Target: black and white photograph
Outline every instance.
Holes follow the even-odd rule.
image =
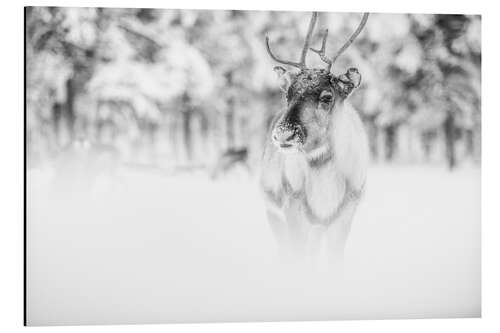
[[[459,318],[481,318],[481,193],[482,129],[481,112],[482,16],[473,14],[431,14],[363,12],[64,7],[24,7],[25,96],[25,326],[132,324]]]

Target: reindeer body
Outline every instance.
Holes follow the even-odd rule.
[[[272,59],[285,65],[299,68],[300,72],[290,72],[279,66],[274,67],[280,81],[280,86],[286,97],[286,108],[276,116],[272,124],[264,152],[261,179],[261,186],[266,202],[268,219],[279,243],[281,248],[287,252],[304,253],[319,253],[326,238],[328,253],[336,259],[341,259],[356,208],[364,190],[369,152],[366,134],[361,121],[357,113],[347,100],[352,91],[361,84],[361,76],[356,68],[351,68],[344,74],[338,76],[331,73],[331,68],[340,54],[347,49],[361,31],[366,23],[369,14],[364,14],[360,24],[354,33],[331,59],[324,54],[328,30],[324,35],[321,49],[316,50],[309,47],[312,34],[318,14],[313,12],[299,62],[285,61],[274,56],[269,46],[269,41],[266,37],[267,49]],[[309,49],[318,54],[327,65],[326,69],[306,68],[306,56]]]
[[[326,143],[307,154],[301,152],[283,153],[272,142],[269,134],[263,157],[261,179],[261,188],[265,198],[268,218],[277,239],[284,251],[307,252],[319,252],[325,239],[327,239],[327,248],[332,256],[340,256],[345,245],[354,213],[365,186],[368,158],[368,146],[365,131],[356,110],[347,102],[336,108],[332,117],[333,128]],[[276,116],[274,123],[283,117],[283,112]]]

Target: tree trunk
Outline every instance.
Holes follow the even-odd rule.
[[[474,133],[473,129],[465,129],[466,153],[469,158],[474,159],[475,152],[474,139]]]
[[[430,162],[432,144],[433,136],[432,132],[428,131],[424,131],[421,136],[421,140],[423,148],[424,154],[424,158],[425,162]]]
[[[171,152],[173,153],[175,161],[178,161],[179,157],[178,134],[179,136],[178,125],[178,118],[177,114],[173,114],[169,120],[168,127],[168,135],[170,146]]]
[[[396,132],[397,126],[393,124],[388,126],[385,129],[385,157],[386,161],[391,161],[393,160],[396,148]]]
[[[53,132],[55,137],[54,138],[56,144],[59,144],[61,139],[60,135],[60,131],[62,115],[62,111],[63,107],[59,102],[55,102],[52,107],[52,118]]]
[[[76,119],[75,106],[75,97],[76,93],[75,84],[75,79],[71,76],[66,82],[66,119],[68,128],[68,132],[70,140],[74,139],[75,119]]]
[[[455,130],[455,118],[453,112],[448,112],[445,120],[443,126],[445,137],[446,157],[448,166],[450,170],[456,167]]]
[[[379,156],[378,141],[379,129],[375,123],[375,117],[373,116],[368,116],[370,117],[366,117],[366,121],[365,122],[367,130],[368,139],[371,156],[374,160],[378,160]]]
[[[192,138],[191,127],[193,111],[192,109],[188,107],[182,114],[183,120],[183,134],[186,157],[188,161],[191,161],[193,156],[192,155],[193,150],[192,147]]]
[[[228,101],[228,109],[226,113],[226,139],[227,147],[225,148],[230,148],[234,146],[235,138],[235,134],[234,127],[235,123],[234,118],[234,98],[230,97]]]
[[[200,136],[201,136],[203,141],[205,141],[208,139],[210,132],[210,124],[209,119],[205,113],[201,113],[199,114],[200,126]]]

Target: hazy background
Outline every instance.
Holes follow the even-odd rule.
[[[346,251],[346,266],[342,270],[280,264],[256,183],[262,146],[270,119],[283,105],[271,60],[265,51],[264,36],[269,34],[276,55],[295,60],[299,55],[311,13],[35,7],[26,9],[27,185],[27,269],[28,325],[62,324],[139,323],[194,321],[353,319],[461,317],[480,316],[480,267],[481,25],[480,16],[371,14],[363,32],[333,68],[338,74],[355,65],[363,76],[362,86],[349,98],[361,115],[369,136],[372,160],[365,197],[356,215]],[[362,15],[321,13],[313,45],[319,47],[322,28],[330,31],[327,49],[333,54],[357,25]],[[308,64],[323,66],[315,54],[310,52]],[[228,158],[235,150],[245,152],[239,160]]]
[[[124,160],[168,168],[185,166],[210,167],[226,149],[245,146],[259,155],[269,121],[282,105],[272,61],[265,50],[264,37],[269,34],[275,53],[286,59],[298,59],[311,13],[291,12],[203,11],[183,10],[68,8],[39,8],[26,9],[28,152],[30,165],[51,158],[75,138],[86,138],[115,149]],[[480,78],[481,50],[480,17],[460,15],[408,15],[372,14],[363,32],[334,67],[338,75],[352,66],[359,68],[364,82],[351,98],[353,105],[360,111],[369,135],[373,161],[390,163],[403,162],[456,165],[468,161],[480,162]],[[321,13],[313,44],[319,48],[322,29],[329,28],[328,51],[333,55],[359,23],[360,14],[337,14]],[[308,64],[324,66],[317,55],[310,53]]]

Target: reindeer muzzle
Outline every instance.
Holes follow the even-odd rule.
[[[282,122],[277,124],[273,131],[272,136],[273,143],[280,149],[285,150],[297,147],[303,144],[304,140],[304,132],[301,126],[287,122]]]

